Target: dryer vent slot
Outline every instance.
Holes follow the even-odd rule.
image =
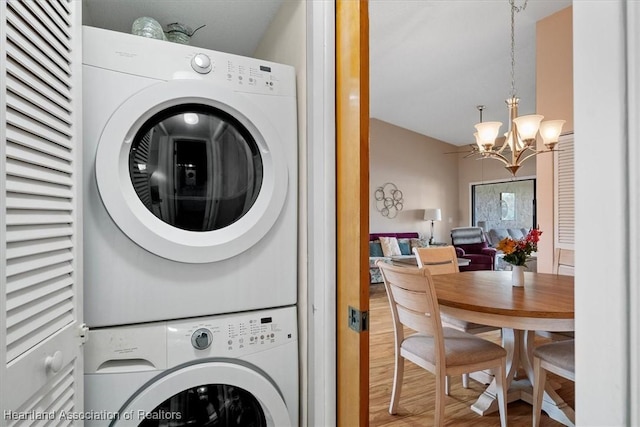
[[[96,373],[111,373],[124,372],[145,371],[158,369],[151,361],[144,359],[134,358],[132,359],[116,359],[103,362],[96,371]]]

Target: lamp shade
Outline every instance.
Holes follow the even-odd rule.
[[[425,209],[424,216],[424,220],[427,221],[441,221],[441,209],[437,208],[428,208],[430,209]]]
[[[479,145],[486,146],[492,146],[495,144],[495,140],[498,134],[500,128],[502,124],[501,122],[483,122],[477,124],[474,126],[477,130],[478,135],[476,139]]]
[[[541,115],[527,115],[515,118],[513,121],[517,127],[518,133],[521,139],[525,140],[529,140],[534,139],[537,133],[540,126],[540,123],[544,117]]]
[[[482,143],[479,137],[478,131],[473,134],[474,135],[476,143],[480,152],[484,151],[484,146],[483,148]]]
[[[540,134],[542,138],[545,145],[553,144],[557,143],[563,127],[565,120],[549,120],[541,123],[540,126]]]

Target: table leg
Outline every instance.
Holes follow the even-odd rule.
[[[507,352],[507,380],[505,386],[507,390],[507,403],[519,400],[532,404],[532,387],[534,376],[532,366],[535,331],[526,331],[504,328],[502,332],[503,345]],[[558,394],[554,391],[552,386],[547,382],[543,399],[542,409],[553,419],[569,427],[574,425],[575,415],[573,409],[566,404]],[[496,385],[494,379],[471,407],[474,412],[483,415],[498,411]],[[525,372],[525,377],[520,378],[516,375],[521,367]]]
[[[516,387],[518,381],[514,381],[519,365],[521,350],[524,346],[523,337],[523,331],[520,331],[507,328],[503,328],[502,333],[502,344],[507,352],[506,370],[507,369],[505,388],[507,389],[507,403],[521,399],[520,387]],[[471,407],[472,410],[480,415],[488,414],[498,410],[497,400],[496,383],[494,379]]]

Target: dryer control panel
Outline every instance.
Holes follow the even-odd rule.
[[[170,366],[199,358],[212,357],[237,357],[262,351],[292,342],[297,341],[297,323],[295,306],[285,308],[197,318],[171,322],[167,322],[167,361]]]
[[[273,62],[175,43],[166,42],[125,33],[83,26],[83,64],[157,80],[198,79],[214,82],[235,91],[282,96],[296,96],[295,70],[292,66]]]

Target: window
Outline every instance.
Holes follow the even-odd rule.
[[[472,224],[477,226],[480,222],[486,230],[495,229],[524,228],[529,229],[536,226],[536,215],[535,194],[536,190],[535,179],[528,178],[519,180],[472,185]]]

